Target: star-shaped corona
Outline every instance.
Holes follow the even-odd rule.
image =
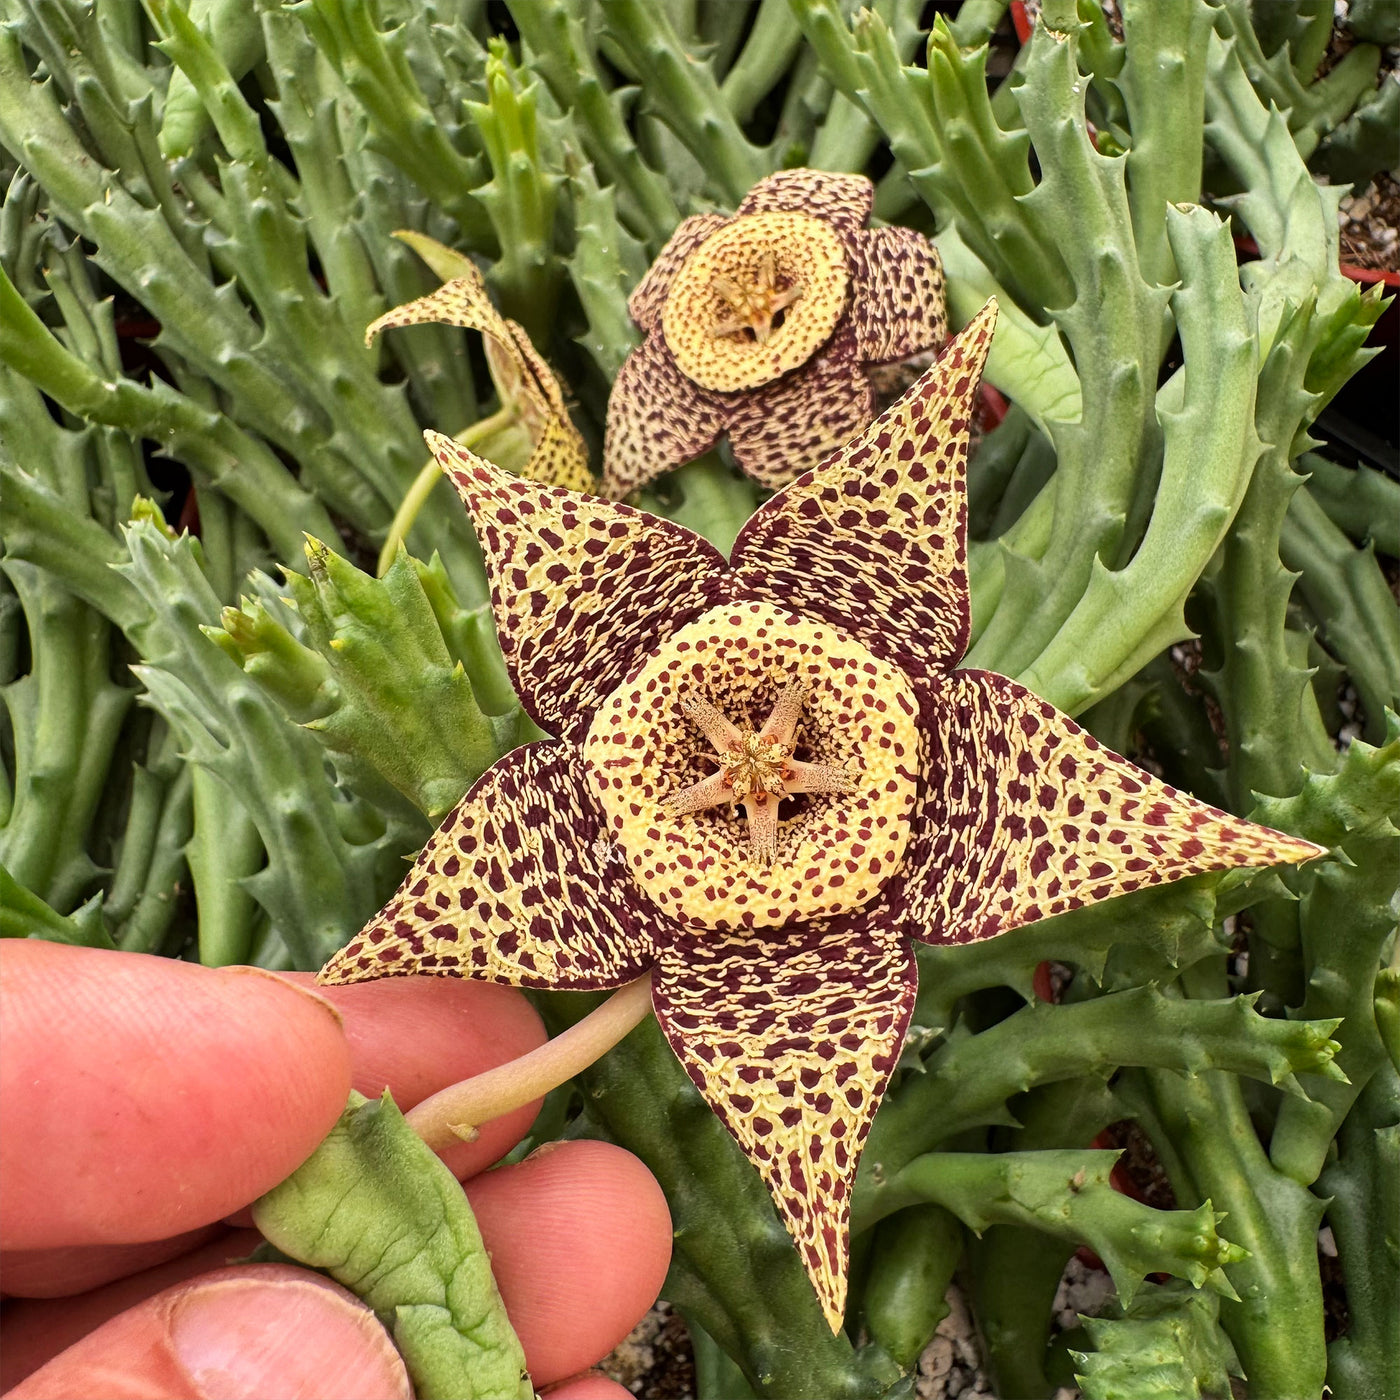
[[[797,169],[778,172],[755,185],[732,217],[707,212],[684,220],[631,296],[628,309],[648,338],[624,363],[609,399],[602,492],[618,498],[703,452],[726,432],[736,460],[747,473],[771,488],[789,481],[864,428],[875,414],[875,394],[865,369],[931,350],[946,337],[941,261],[928,240],[906,227],[864,228],[873,204],[873,186],[866,177]]]
[[[739,730],[705,699],[689,698],[681,705],[714,748],[719,770],[674,794],[662,804],[674,814],[706,810],[728,802],[743,805],[749,825],[749,851],[752,862],[771,866],[777,854],[778,810],[782,799],[812,792],[850,793],[856,781],[844,767],[796,760],[794,736],[807,688],[806,681],[796,680],[784,688],[761,730]]]
[[[501,646],[523,704],[554,740],[522,746],[487,772],[434,834],[393,900],[322,971],[328,983],[414,973],[458,975],[528,987],[614,989],[650,971],[654,1012],[682,1065],[763,1176],[834,1330],[842,1324],[846,1292],[850,1195],[862,1147],[903,1043],[917,988],[911,940],[969,943],[1129,891],[1207,871],[1311,859],[1319,848],[1216,810],[1142,772],[1011,679],[956,667],[969,637],[964,469],[971,407],[996,314],[989,303],[906,396],[821,465],[769,499],[743,527],[728,562],[695,534],[626,506],[507,476],[441,436],[431,442],[473,515],[490,571]]]

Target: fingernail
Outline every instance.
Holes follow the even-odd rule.
[[[193,1287],[172,1306],[169,1323],[171,1348],[203,1400],[265,1400],[268,1396],[295,1395],[305,1400],[335,1400],[344,1396],[405,1397],[412,1395],[404,1365],[374,1315],[354,1298],[308,1273],[299,1278],[289,1268],[285,1277],[222,1281]]]
[[[220,975],[233,976],[247,976],[269,979],[280,987],[287,989],[312,1002],[329,1013],[340,1027],[344,1025],[344,1018],[339,1008],[328,998],[297,982],[266,969],[247,965],[231,965],[218,969]]]

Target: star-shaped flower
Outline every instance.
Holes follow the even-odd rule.
[[[493,436],[492,460],[515,455],[521,460],[504,462],[532,480],[583,490],[593,489],[586,446],[570,418],[559,383],[519,323],[502,316],[491,301],[479,272],[469,259],[422,234],[401,230],[396,236],[413,247],[445,282],[433,293],[393,308],[370,324],[364,336],[368,345],[382,330],[428,323],[447,324],[481,332],[489,372],[501,403],[500,424]],[[512,453],[507,445],[513,427],[522,438],[521,449]]]
[[[875,396],[865,367],[900,360],[937,346],[946,334],[942,269],[937,251],[916,231],[900,227],[864,228],[873,204],[873,185],[864,177],[794,168],[766,177],[751,190],[732,217],[709,212],[684,220],[629,299],[630,314],[648,338],[624,363],[608,404],[602,492],[616,499],[707,450],[724,431],[742,469],[765,486],[779,487],[864,429],[875,414]]]
[[[461,975],[530,987],[612,989],[651,971],[654,1012],[687,1072],[765,1178],[832,1325],[839,1328],[845,1302],[849,1197],[861,1148],[902,1044],[917,988],[910,940],[973,942],[1130,890],[1209,870],[1309,859],[1319,848],[1213,809],[1140,771],[1011,679],[954,667],[969,639],[964,470],[971,405],[996,314],[989,304],[908,394],[832,458],[767,501],[739,533],[730,562],[685,529],[619,504],[510,478],[440,437],[433,445],[474,516],[489,566],[502,647],[524,706],[557,740],[519,748],[486,773],[433,837],[392,902],[325,968],[323,980],[348,981],[419,972]]]

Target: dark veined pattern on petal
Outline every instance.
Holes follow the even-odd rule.
[[[433,835],[391,902],[323,968],[319,981],[334,984],[413,974],[458,975],[517,986],[592,989],[615,988],[641,975],[655,961],[649,930],[657,921],[638,921],[632,883],[615,847],[603,837],[601,817],[572,745],[541,742],[515,750],[486,772]]]
[[[493,606],[504,658],[521,702],[542,728],[561,738],[581,738],[602,701],[618,686],[644,653],[717,600],[723,585],[724,560],[713,547],[688,530],[623,505],[509,476],[441,435],[430,435],[430,443],[472,515],[491,576]]]
[[[910,932],[932,942],[971,942],[1110,897],[1208,871],[1308,860],[1322,853],[1314,844],[1237,818],[1176,790],[1110,751],[1058,710],[1014,682],[991,672],[957,671],[933,686],[928,785],[913,820],[916,834],[905,868]]]
[[[893,932],[842,919],[763,932],[683,934],[662,951],[652,993],[658,1020],[691,1078],[760,1171],[795,1242],[834,1332],[841,1327],[845,1304],[850,1196],[862,1146],[905,1036],[916,992],[916,971],[908,943]]]
[[[968,640],[969,615],[966,561],[965,468],[973,399],[995,322],[995,303],[988,303],[907,395],[822,466],[794,482],[757,511],[740,532],[730,562],[754,594],[827,619],[917,678],[942,673],[963,654]]]
[[[799,168],[777,172],[759,181],[738,206],[736,215],[747,215],[774,211],[799,210],[822,219],[847,236],[862,229],[872,210],[874,201],[874,186],[866,176]]]
[[[704,389],[683,375],[658,332],[630,355],[618,373],[609,399],[604,448],[604,473],[600,488],[603,495],[617,500],[668,470],[692,459],[712,446],[724,429],[730,396]]]
[[[743,396],[731,411],[728,424],[729,439],[736,461],[745,473],[772,490],[792,478],[792,461],[818,461],[845,444],[871,420],[875,405],[875,393],[855,351],[855,333],[848,323],[838,328],[824,353],[785,377]]]
[[[944,342],[947,333],[942,262],[937,249],[919,232],[901,226],[859,231],[852,241],[852,261],[856,269],[851,299],[851,318],[856,334],[858,355],[866,362],[879,363],[902,359]]]

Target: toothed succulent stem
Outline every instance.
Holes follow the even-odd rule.
[[[1007,1103],[1015,1094],[1041,1085],[1103,1073],[1118,1065],[1150,1066],[1193,1075],[1215,1067],[1301,1093],[1295,1074],[1310,1073],[1337,1080],[1341,1073],[1331,1064],[1340,1046],[1330,1038],[1337,1019],[1308,1022],[1275,1020],[1257,1015],[1249,998],[1211,1000],[1172,998],[1151,987],[1139,987],[1064,1006],[1035,1002],[973,1038],[952,1039],[924,1060],[923,1073],[907,1077],[889,1097],[872,1131],[861,1171],[871,1188],[858,1200],[855,1219],[857,1230],[887,1211],[892,1181],[914,1156],[970,1127],[1007,1121]]]
[[[535,69],[541,74],[562,111],[576,113],[587,153],[607,183],[615,186],[623,197],[629,226],[644,239],[654,255],[682,218],[667,182],[645,164],[626,125],[623,94],[605,89],[592,43],[574,9],[558,0],[517,0],[510,9]]]
[[[972,1303],[987,1345],[987,1363],[1000,1394],[1030,1396],[1054,1392],[1046,1374],[1046,1348],[1050,1338],[1054,1300],[1074,1244],[1035,1229],[999,1224],[968,1240]],[[1084,1148],[1121,1113],[1104,1083],[1096,1078],[1063,1081],[1031,1091],[1018,1101],[1017,1114],[1022,1127],[998,1130],[995,1146],[1021,1152]]]
[[[457,225],[471,250],[490,257],[499,252],[492,223],[474,192],[484,181],[485,163],[479,154],[461,149],[467,130],[455,114],[438,114],[423,91],[407,53],[410,25],[403,24],[381,31],[373,0],[315,0],[298,13],[320,49],[371,117],[374,144],[390,156]]]
[[[1348,470],[1313,453],[1304,453],[1298,460],[1297,469],[1309,473],[1306,490],[1323,508],[1333,522],[1358,544],[1373,542],[1377,551],[1394,556],[1400,555],[1400,484],[1381,472],[1364,466]]]
[[[1076,1379],[1086,1400],[1110,1400],[1129,1394],[1136,1400],[1176,1400],[1183,1395],[1230,1395],[1232,1375],[1240,1375],[1238,1360],[1218,1324],[1219,1296],[1175,1282],[1142,1288],[1129,1307],[1114,1307],[1108,1314],[1083,1320],[1094,1351],[1071,1353],[1078,1365]]]
[[[578,338],[606,379],[613,381],[628,355],[641,342],[641,334],[626,308],[628,294],[644,275],[647,265],[643,250],[622,225],[615,204],[614,189],[600,189],[592,169],[576,160],[568,161],[570,187],[575,208],[576,248],[568,263],[569,275],[588,321],[587,332]]]
[[[260,834],[242,802],[208,770],[191,767],[186,769],[192,784],[193,832],[185,853],[195,891],[198,919],[198,956],[202,965],[216,967],[243,964],[252,960],[256,904],[247,884],[264,865],[265,851]]]
[[[1386,709],[1400,710],[1400,615],[1385,577],[1370,548],[1355,549],[1308,489],[1293,492],[1281,529],[1279,552],[1284,568],[1299,576],[1297,588],[1320,627],[1321,640],[1346,668],[1359,695],[1365,715],[1365,737],[1373,744],[1384,742]]]
[[[1229,1296],[1230,1289],[1222,1270],[1245,1257],[1245,1249],[1217,1233],[1217,1224],[1224,1219],[1207,1201],[1195,1210],[1157,1211],[1116,1191],[1108,1182],[1117,1152],[1051,1150],[994,1154],[972,1153],[929,1153],[914,1159],[890,1179],[887,1200],[904,1204],[925,1200],[944,1206],[976,1232],[998,1224],[1028,1226],[1074,1245],[1088,1245],[1102,1258],[1121,1297],[1128,1302],[1150,1272],[1166,1272]]]
[[[480,710],[462,665],[454,664],[411,560],[401,551],[382,580],[371,578],[313,538],[306,545],[310,578],[289,574],[287,584],[306,634],[299,642],[257,602],[225,611],[220,645],[267,689],[339,759],[353,788],[380,804],[394,791],[411,805],[405,810],[440,819],[500,753],[488,719]],[[410,702],[409,695],[433,695],[432,705]]]
[[[1173,1150],[1162,1157],[1179,1202],[1206,1199],[1223,1213],[1231,1237],[1249,1256],[1229,1262],[1225,1271],[1237,1296],[1221,1299],[1221,1322],[1236,1348],[1254,1400],[1291,1400],[1300,1395],[1322,1395],[1326,1374],[1321,1287],[1316,1261],[1316,1236],[1324,1205],[1312,1192],[1272,1168],[1255,1133],[1237,1078],[1214,1072],[1187,1077],[1149,1071],[1154,1103]]]
[[[1254,343],[1247,329],[1228,226],[1202,209],[1168,209],[1165,226],[1182,282],[1171,299],[1185,364],[1182,382],[1161,391],[1155,413],[1163,438],[1163,458],[1145,531],[1130,562],[1116,571],[1097,558],[1085,588],[1042,652],[1020,674],[1021,681],[1073,714],[1116,689],[1160,651],[1190,634],[1184,615],[1185,601],[1218,547],[1246,491],[1260,446],[1253,424],[1256,372]],[[1056,492],[1056,521],[1068,488],[1062,457]],[[1058,554],[1053,544],[1041,566],[1050,571]]]
[[[1343,1123],[1338,1143],[1339,1155],[1322,1176],[1318,1189],[1331,1200],[1327,1210],[1347,1288],[1349,1323],[1346,1335],[1333,1341],[1328,1348],[1328,1384],[1336,1400],[1368,1400],[1388,1384],[1400,1352],[1400,1318],[1394,1304],[1400,1248],[1396,1223],[1400,1218],[1400,1078],[1393,1065],[1385,1065],[1375,1075]]]
[[[394,836],[383,851],[384,819],[359,812],[325,783],[323,752],[312,735],[292,722],[201,630],[218,615],[218,603],[196,564],[188,537],[173,542],[148,523],[137,523],[125,533],[131,560],[118,568],[145,604],[146,613],[128,632],[144,661],[136,670],[153,704],[179,734],[189,760],[210,772],[245,805],[268,853],[268,865],[244,883],[278,928],[300,967],[318,968],[379,903],[393,877]]]
[[[607,37],[611,38],[635,74],[647,74],[649,92],[661,117],[714,181],[717,193],[729,204],[737,204],[767,168],[760,152],[750,144],[723,98],[708,66],[691,58],[664,10],[641,0],[599,0]]]
[[[1322,1169],[1333,1137],[1372,1075],[1383,1071],[1389,1060],[1377,1021],[1376,994],[1380,961],[1394,928],[1395,869],[1400,857],[1400,722],[1390,713],[1385,745],[1374,748],[1356,739],[1346,751],[1335,774],[1311,774],[1296,797],[1260,804],[1267,819],[1310,832],[1337,850],[1339,858],[1307,867],[1298,879],[1302,896],[1298,912],[1306,992],[1292,1016],[1339,1016],[1337,1064],[1350,1082],[1310,1086],[1307,1106],[1282,1103],[1270,1143],[1270,1155],[1276,1168],[1305,1185],[1311,1185]]]
[[[487,103],[468,102],[465,108],[477,128],[491,168],[492,180],[474,191],[495,228],[501,256],[492,264],[490,281],[499,296],[502,313],[522,324],[535,341],[544,341],[552,327],[563,270],[553,251],[555,211],[563,173],[555,167],[558,157],[542,142],[538,128],[534,86],[512,65],[503,41],[494,41],[485,72]]]

